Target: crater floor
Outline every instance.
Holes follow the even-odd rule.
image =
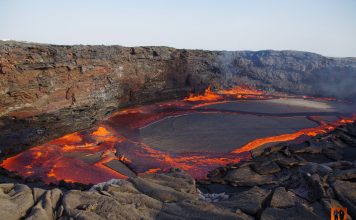
[[[218,167],[250,158],[250,150],[269,144],[277,142],[294,140],[304,136],[314,136],[331,130],[340,124],[348,122],[345,118],[352,118],[352,112],[355,107],[350,104],[336,101],[287,97],[272,98],[258,93],[241,100],[241,96],[224,96],[209,91],[208,95],[190,97],[184,100],[158,103],[119,111],[103,121],[96,127],[67,135],[42,145],[34,147],[4,161],[2,166],[11,171],[16,171],[25,176],[39,177],[47,182],[55,182],[63,179],[69,182],[96,183],[106,181],[113,178],[127,178],[139,174],[165,171],[173,167],[178,167],[188,172],[195,178],[205,178],[208,172]]]
[[[320,116],[320,120],[336,121],[339,114],[346,114],[351,112],[353,106],[340,103],[331,102],[313,101],[301,99],[273,99],[269,100],[250,100],[236,101],[207,105],[203,109],[208,109],[217,110],[216,112],[194,113],[165,118],[156,122],[154,122],[140,129],[140,135],[143,142],[156,149],[177,153],[186,152],[229,152],[244,145],[253,140],[260,138],[296,132],[302,129],[315,127],[319,124],[307,116]]]

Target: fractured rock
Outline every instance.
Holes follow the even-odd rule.
[[[10,220],[15,219],[19,219],[25,216],[28,210],[34,205],[34,201],[32,191],[28,186],[21,184],[0,184],[0,214],[1,218]]]
[[[239,216],[238,213],[231,212],[229,209],[222,207],[217,206],[213,203],[207,203],[202,201],[194,200],[186,200],[175,203],[164,203],[163,207],[157,217],[157,219],[163,219],[161,220],[172,219],[201,219],[199,220],[208,219],[212,219],[210,220],[219,219],[243,220],[245,216]]]
[[[129,199],[137,202],[131,203],[121,203],[113,197],[102,195],[96,192],[85,192],[72,190],[65,194],[63,200],[63,204],[66,215],[70,218],[71,217],[77,219],[79,218],[86,219],[150,219],[155,218],[161,208],[161,203],[158,201],[154,202],[149,200],[148,204],[145,200],[134,198],[130,198],[131,194],[127,194],[124,199]],[[155,206],[155,209],[148,208],[148,206]]]
[[[303,177],[304,176],[309,173],[310,174],[317,174],[321,177],[323,177],[327,175],[333,171],[330,167],[325,165],[316,163],[309,162],[299,168],[299,170]]]
[[[238,186],[252,186],[275,183],[275,182],[272,175],[261,175],[253,171],[250,167],[246,166],[237,169],[229,170],[224,178],[224,180],[228,181],[231,185]]]
[[[237,216],[242,220],[252,220],[255,218],[251,216],[246,214],[246,213],[243,212],[239,209],[237,209],[236,212]]]
[[[280,168],[274,161],[266,160],[267,161],[257,162],[253,163],[251,166],[253,170],[259,174],[263,175],[267,174],[271,174],[279,172],[281,170]]]
[[[274,208],[267,208],[263,211],[261,216],[261,220],[282,220],[280,219],[287,220],[302,220],[300,219],[307,220],[323,220],[305,207],[301,205],[297,205],[294,207],[284,209]]]
[[[328,147],[324,147],[322,151],[323,154],[330,159],[335,160],[333,161],[337,161],[342,159],[342,155],[341,154],[337,149]]]
[[[239,209],[248,214],[254,215],[260,210],[261,210],[263,204],[267,198],[270,194],[271,190],[266,190],[256,186],[248,190],[233,196],[229,199],[228,200],[219,202],[219,204],[226,207],[235,209]]]
[[[351,180],[356,179],[356,169],[346,169],[348,170],[343,170],[337,171],[333,173],[332,178],[338,179],[341,180]]]
[[[287,157],[282,155],[278,155],[276,159],[275,160],[276,163],[280,166],[285,168],[289,168],[297,165],[301,162],[299,160],[292,156],[293,157]]]
[[[286,191],[284,187],[279,187],[277,188],[276,188],[273,194],[270,206],[276,208],[285,208],[290,207],[295,205],[295,203],[293,199],[290,194]]]
[[[140,177],[136,177],[138,178],[133,178],[129,180],[139,191],[151,197],[159,200],[165,202],[172,202],[187,199],[197,199],[198,195],[194,196],[194,195],[182,192],[177,191],[169,187],[152,182],[153,181],[146,180]]]
[[[37,204],[32,208],[31,212],[27,218],[25,219],[30,220],[42,220],[55,219],[59,218],[62,213],[57,213],[56,210],[58,208],[60,200],[62,193],[59,189],[52,189],[54,190],[49,190],[45,192],[45,193]]]
[[[353,163],[349,161],[337,161],[333,162],[325,163],[323,165],[327,166],[333,169],[348,169],[354,167],[354,163]]]
[[[348,212],[349,212],[351,216],[356,216],[356,183],[354,182],[350,182],[346,181],[336,180],[336,181],[332,183],[332,188],[333,186],[336,196],[336,197],[342,204],[348,208]]]
[[[168,172],[163,174],[159,174],[155,173],[142,175],[140,177],[158,184],[161,185],[170,187],[180,192],[191,193],[196,193],[195,181],[194,178],[184,171],[183,171],[179,169],[173,169]]]

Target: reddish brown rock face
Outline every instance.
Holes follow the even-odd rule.
[[[3,153],[15,146],[24,146],[72,131],[88,127],[109,113],[121,107],[180,97],[184,97],[192,88],[203,89],[206,82],[212,80],[215,76],[205,74],[209,66],[196,58],[201,52],[190,53],[184,50],[162,47],[130,48],[115,46],[108,47],[104,46],[60,46],[31,44],[7,43],[0,46],[0,70],[0,127]],[[205,59],[207,63],[212,62],[213,57],[210,53]]]
[[[157,100],[159,92],[162,96],[167,93],[167,98],[171,98],[170,91],[178,90],[183,91],[190,90],[189,72],[184,70],[184,58],[180,59],[181,52],[170,48],[139,48],[105,47],[76,47],[33,45],[20,46],[16,45],[7,45],[2,48],[1,61],[2,73],[1,102],[0,109],[1,115],[14,116],[18,118],[24,118],[45,113],[50,113],[63,108],[72,108],[102,103],[108,107],[116,107],[152,100]],[[139,97],[149,93],[145,99]],[[179,92],[173,94],[179,96]]]

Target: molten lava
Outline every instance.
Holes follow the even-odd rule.
[[[208,87],[205,91],[203,95],[198,95],[190,94],[189,97],[185,98],[186,101],[215,101],[223,99],[223,97],[219,95],[212,91],[211,87]]]
[[[303,135],[307,136],[312,137],[316,136],[320,134],[329,132],[333,130],[337,127],[344,124],[354,122],[356,119],[355,115],[354,117],[353,117],[349,119],[340,119],[339,121],[329,124],[328,124],[323,121],[321,121],[319,126],[314,128],[309,128],[303,129],[294,133],[288,134],[284,134],[276,136],[257,139],[231,152],[234,153],[238,153],[236,154],[243,152],[250,151],[266,144],[271,143],[281,142],[294,140]]]
[[[189,97],[185,98],[186,101],[190,101],[194,102],[199,101],[217,101],[225,99],[229,97],[231,97],[237,99],[259,98],[263,98],[265,94],[264,92],[260,91],[257,90],[252,87],[246,86],[242,85],[244,86],[238,86],[228,89],[219,91],[218,93],[212,91],[211,87],[208,87],[205,91],[203,95],[200,95],[190,94]]]
[[[220,91],[220,94],[233,96],[238,99],[255,98],[257,98],[265,94],[263,93],[265,92],[259,91],[251,87],[245,86],[237,86],[230,89]]]
[[[106,181],[113,178],[127,178],[127,173],[141,174],[146,173],[164,172],[172,167],[177,167],[187,171],[196,178],[205,178],[208,172],[218,167],[231,163],[236,163],[242,159],[250,158],[249,151],[269,143],[293,140],[302,136],[313,136],[330,131],[339,125],[355,121],[356,117],[348,118],[342,118],[338,121],[333,123],[327,123],[317,116],[308,116],[309,120],[319,123],[318,127],[302,129],[290,134],[285,134],[257,139],[250,142],[241,147],[237,145],[235,150],[227,153],[211,152],[199,152],[171,153],[155,149],[142,142],[139,135],[139,129],[164,118],[199,112],[200,113],[238,114],[239,113],[212,109],[208,109],[209,105],[242,99],[270,99],[269,95],[247,86],[240,86],[214,93],[209,86],[203,95],[192,95],[181,101],[165,102],[123,110],[113,114],[109,119],[105,120],[96,128],[66,135],[42,145],[34,147],[15,156],[3,161],[2,166],[11,171],[15,171],[26,177],[39,177],[46,182],[56,182],[63,180],[70,182],[95,183]]]
[[[77,132],[69,134],[43,145],[32,148],[17,155],[3,161],[2,166],[10,170],[15,170],[25,176],[34,176],[42,178],[45,182],[56,182],[60,180],[66,180],[70,179],[73,182],[92,183],[105,181],[109,178],[127,178],[127,177],[107,167],[103,166],[103,162],[107,162],[109,160],[121,159],[114,156],[108,156],[107,150],[112,152],[114,144],[119,143],[124,139],[121,137],[113,136],[105,127],[100,127],[88,137],[84,136],[84,134]],[[88,156],[98,154],[98,157],[102,159],[94,164],[90,164],[86,163],[82,160],[77,158],[78,155],[84,156]]]

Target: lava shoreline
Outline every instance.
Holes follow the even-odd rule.
[[[15,219],[25,218],[42,219],[65,219],[79,216],[90,219],[94,216],[104,218],[120,219],[133,218],[159,219],[176,218],[182,218],[186,219],[195,217],[225,219],[277,219],[283,216],[293,216],[298,219],[325,219],[329,217],[331,207],[347,207],[349,217],[356,217],[356,184],[354,180],[356,174],[354,161],[356,157],[356,123],[346,123],[327,133],[318,135],[298,144],[292,143],[281,143],[264,149],[260,148],[252,151],[254,157],[250,160],[244,161],[219,168],[209,173],[208,179],[196,181],[187,173],[179,169],[172,169],[165,173],[158,173],[145,174],[138,177],[132,177],[127,180],[114,180],[92,186],[66,183],[50,186],[27,182],[7,177],[6,182],[1,174],[1,182],[0,187],[6,196],[2,199],[14,207],[22,207],[8,211],[0,206],[3,217],[10,216]],[[83,191],[70,190],[71,186]],[[139,204],[139,209],[131,204]],[[21,197],[21,201],[13,198]]]
[[[230,90],[225,90],[215,93],[209,87],[203,95],[196,96],[192,95],[182,101],[165,102],[146,106],[128,109],[115,113],[95,128],[70,134],[40,146],[35,147],[3,161],[3,167],[13,171],[17,171],[23,176],[43,179],[46,183],[57,182],[63,180],[67,182],[98,183],[114,178],[124,179],[146,173],[165,172],[172,167],[177,167],[186,171],[198,179],[204,179],[209,171],[224,165],[236,163],[242,160],[250,159],[251,155],[250,151],[263,145],[283,141],[290,141],[305,137],[312,137],[322,133],[326,133],[343,124],[356,120],[352,117],[343,118],[331,123],[324,122],[322,118],[329,115],[337,116],[346,115],[332,111],[321,112],[315,111],[305,115],[304,111],[283,114],[279,113],[246,112],[209,108],[208,103],[214,105],[218,101],[226,103],[236,100],[271,100],[271,96],[256,90],[252,90],[245,87],[237,87]],[[303,115],[309,120],[319,125],[315,127],[300,129],[290,133],[277,135],[266,137],[256,138],[243,145],[229,151],[214,152],[201,150],[196,152],[171,152],[153,147],[142,141],[138,135],[138,129],[144,128],[168,117],[179,117],[192,113],[240,115],[247,114],[260,116],[287,117]]]

